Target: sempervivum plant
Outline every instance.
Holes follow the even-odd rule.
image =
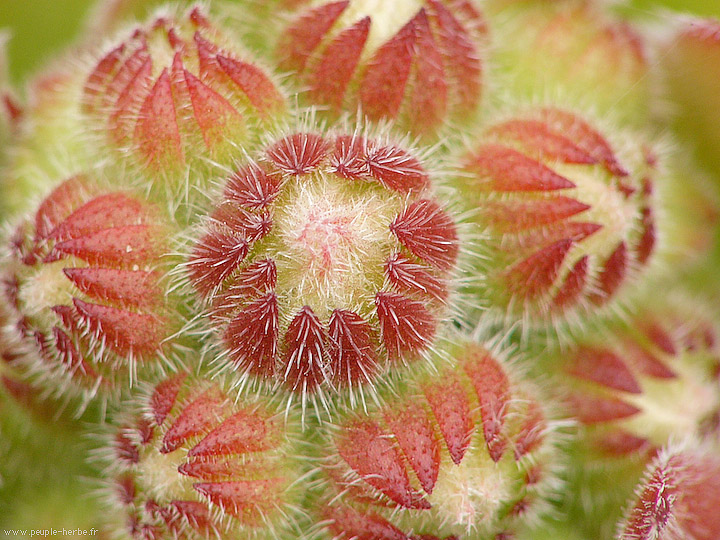
[[[56,536],[135,540],[718,540],[720,419],[720,337],[718,103],[720,72],[719,22],[634,7],[635,0],[76,0],[97,2],[76,43],[17,87],[6,71],[5,36],[0,36],[0,455],[0,530],[7,536]]]

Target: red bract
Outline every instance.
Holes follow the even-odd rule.
[[[431,347],[444,313],[459,249],[458,235],[452,218],[431,195],[430,175],[413,153],[392,142],[355,135],[324,135],[298,131],[271,144],[264,155],[240,168],[230,176],[219,204],[212,212],[187,262],[188,275],[195,290],[208,301],[233,371],[281,382],[295,394],[310,394],[329,389],[351,388],[371,382],[390,365],[415,360]]]
[[[448,119],[456,120],[474,112],[480,101],[486,31],[484,19],[471,3],[464,0],[432,0],[411,2],[397,13],[376,13],[377,5],[367,6],[364,0],[345,0],[337,2],[330,2],[300,10],[279,39],[276,53],[282,68],[298,72],[309,87],[308,97],[311,102],[328,106],[336,114],[359,107],[373,120],[394,119],[417,135],[434,135]]]

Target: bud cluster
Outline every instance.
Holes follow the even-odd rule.
[[[0,214],[16,213],[0,231],[0,505],[0,530],[98,531],[103,540],[517,540],[529,539],[706,540],[719,539],[720,317],[713,303],[720,293],[718,157],[720,90],[720,25],[715,21],[678,22],[651,36],[619,3],[594,0],[210,0],[161,6],[166,0],[101,0],[76,46],[29,80],[26,95],[11,88],[0,52]],[[78,477],[95,477],[104,488],[84,499]],[[32,513],[26,509],[36,485],[45,489]],[[110,435],[81,438],[80,430]],[[106,516],[94,508],[104,497]]]

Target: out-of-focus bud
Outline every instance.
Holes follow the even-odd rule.
[[[347,0],[331,2],[324,0],[310,2],[298,12],[278,38],[276,53],[281,68],[297,73],[306,86],[305,103],[326,106],[334,117],[360,108],[371,120],[392,119],[395,125],[416,135],[432,137],[450,123],[465,122],[476,116],[482,92],[483,61],[487,39],[485,21],[475,4],[469,0],[406,0],[391,2],[378,2],[374,0]]]
[[[88,18],[85,39],[89,40],[104,39],[110,34],[115,32],[124,26],[136,20],[144,20],[159,6],[163,4],[163,0],[101,0],[95,2],[93,10]],[[194,3],[187,0],[181,0],[175,4],[185,5]]]
[[[18,135],[20,121],[23,115],[23,108],[12,91],[9,80],[7,60],[7,43],[9,38],[8,34],[4,32],[0,32],[0,170],[5,167],[10,143],[14,137]]]
[[[679,137],[690,147],[695,149],[698,160],[717,176],[720,172],[720,21],[711,19],[695,19],[687,21],[680,26],[659,57],[663,68],[668,96],[672,109],[674,125]],[[720,188],[716,177],[717,190]]]
[[[58,178],[65,178],[87,169],[95,163],[80,110],[84,71],[76,58],[84,53],[79,49],[73,49],[66,52],[28,81],[25,99],[21,101],[16,98],[14,93],[0,83],[0,115],[10,119],[10,131],[6,149],[6,167],[0,173],[0,188],[3,194],[0,205],[3,215],[10,217],[29,211],[39,196],[56,186]]]
[[[720,410],[720,329],[713,313],[699,301],[672,294],[669,298],[648,303],[626,323],[582,339],[578,345],[562,353],[567,362],[567,372],[574,380],[570,401],[579,420],[588,427],[591,443],[600,453],[622,456],[638,452],[656,452],[667,440],[717,433]]]
[[[640,33],[628,22],[620,20],[609,14],[604,3],[591,0],[567,0],[549,1],[539,0],[502,2],[491,1],[487,7],[493,27],[497,84],[505,92],[515,93],[522,99],[555,98],[569,105],[595,109],[602,114],[610,113],[616,118],[641,124],[648,121],[653,95],[653,74],[648,56],[649,49]]]
[[[589,537],[606,537],[617,522],[624,501],[628,499],[646,464],[668,441],[692,437],[717,442],[720,438],[720,333],[717,315],[701,301],[689,299],[684,295],[668,294],[663,298],[645,301],[645,305],[625,323],[612,326],[602,332],[590,333],[576,345],[557,353],[554,362],[565,362],[564,384],[568,391],[570,409],[583,426],[570,481],[577,495],[568,500],[569,513]]]

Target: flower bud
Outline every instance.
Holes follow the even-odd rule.
[[[612,16],[602,2],[578,0],[538,1],[505,1],[490,1],[487,10],[494,25],[496,74],[498,83],[505,93],[509,91],[522,99],[530,100],[552,96],[567,104],[590,108],[639,124],[648,121],[653,96],[651,92],[652,84],[648,47],[640,33],[629,23]]]
[[[701,302],[671,293],[667,298],[649,301],[625,324],[618,323],[604,331],[589,334],[576,345],[556,355],[565,363],[565,383],[568,388],[570,409],[582,426],[570,477],[573,495],[566,501],[569,513],[588,537],[607,537],[620,517],[620,511],[649,460],[669,441],[691,437],[720,440],[720,358],[718,317]]]
[[[557,480],[558,422],[551,419],[543,402],[532,386],[512,376],[504,363],[482,346],[461,339],[447,349],[453,364],[407,381],[386,395],[381,405],[366,412],[348,412],[330,431],[330,441],[321,443],[325,461],[323,467],[327,485],[315,511],[326,526],[327,538],[505,538],[519,524],[533,520],[545,510],[544,506]]]
[[[98,0],[94,5],[87,22],[86,38],[94,39],[99,36],[106,37],[109,32],[114,32],[121,28],[129,22],[137,20],[142,20],[148,17],[158,6],[163,4],[162,0]]]
[[[141,405],[114,434],[108,449],[108,466],[110,515],[117,521],[117,529],[134,539],[153,540],[176,538],[195,540],[210,538],[260,540],[300,536],[295,522],[299,516],[298,506],[305,492],[297,481],[303,474],[302,456],[295,457],[298,445],[292,441],[292,422],[286,423],[274,408],[261,400],[244,398],[233,401],[217,384],[181,373],[157,384]]]
[[[579,321],[616,299],[628,283],[650,262],[656,247],[656,207],[653,195],[653,161],[645,146],[620,130],[601,129],[578,113],[547,106],[520,112],[487,128],[460,160],[462,172],[456,184],[467,206],[474,214],[471,220],[480,231],[487,231],[489,253],[477,266],[478,283],[470,291],[499,318],[525,321],[527,328],[564,320]]]
[[[648,467],[643,480],[638,486],[634,503],[618,533],[618,540],[712,540],[720,537],[720,515],[717,511],[717,504],[720,499],[720,455],[716,449],[686,443],[682,445],[673,445],[663,450]]]
[[[8,147],[9,142],[17,133],[19,129],[19,124],[23,114],[23,109],[14,94],[10,86],[7,62],[7,47],[8,35],[3,32],[0,35],[0,167],[4,167],[7,159]]]
[[[486,42],[486,28],[484,19],[471,0],[406,0],[391,2],[378,2],[374,0],[347,0],[331,2],[324,0],[310,3],[299,11],[279,38],[276,53],[280,67],[298,74],[308,89],[306,99],[308,103],[326,106],[335,118],[344,111],[354,111],[358,107],[372,120],[387,119],[416,135],[433,136],[449,121],[467,121],[477,110],[482,92],[483,59]]]
[[[11,120],[11,132],[7,144],[7,165],[0,173],[0,184],[3,194],[0,206],[9,218],[31,210],[32,202],[57,185],[57,179],[73,175],[94,165],[86,131],[80,111],[83,71],[76,58],[82,55],[82,49],[71,49],[28,81],[25,100],[17,100],[12,92],[6,93],[3,97],[6,114]]]
[[[625,456],[638,452],[657,451],[667,440],[708,434],[717,431],[716,423],[720,412],[720,329],[712,312],[699,301],[672,294],[668,299],[650,302],[624,325],[617,325],[595,335],[588,336],[562,355],[567,362],[567,371],[574,379],[570,401],[579,420],[588,427],[592,445],[604,455]]]
[[[191,166],[193,186],[202,189],[209,180],[208,165],[211,161],[226,164],[255,140],[286,109],[285,97],[267,72],[256,64],[206,16],[198,6],[186,12],[157,17],[117,40],[111,48],[99,57],[87,78],[83,94],[83,106],[90,127],[96,127],[119,161],[127,159],[152,177],[162,179],[165,185],[184,189]]]
[[[35,374],[53,393],[68,396],[82,394],[86,400],[96,394],[113,395],[135,378],[137,373],[159,368],[159,360],[170,347],[166,341],[178,315],[168,309],[160,258],[167,253],[170,227],[160,211],[131,192],[111,190],[100,186],[86,176],[75,176],[63,182],[44,199],[32,217],[20,223],[4,247],[6,256],[3,267],[4,299],[10,311],[13,332],[23,343],[24,359],[31,374]]]
[[[711,19],[689,20],[682,24],[660,55],[668,95],[674,108],[673,124],[680,138],[692,148],[700,162],[717,176],[720,170],[720,21]]]
[[[353,134],[296,131],[271,143],[264,153],[236,170],[228,180],[220,201],[210,215],[188,259],[187,270],[192,287],[206,299],[224,350],[226,368],[241,375],[281,383],[294,394],[305,396],[330,389],[354,389],[369,383],[389,368],[414,361],[431,348],[442,321],[448,317],[447,303],[460,247],[455,222],[432,194],[431,176],[419,156],[390,139]]]
[[[21,355],[22,345],[8,318],[10,312],[3,299],[0,306],[0,506],[2,525],[8,536],[11,530],[36,530],[40,522],[45,530],[72,530],[78,533],[65,533],[66,537],[79,538],[93,537],[110,540],[99,532],[99,505],[90,495],[91,487],[78,478],[88,478],[95,470],[85,461],[89,448],[86,427],[75,420],[57,413],[63,404],[49,398],[43,388],[39,388],[26,379]],[[93,526],[95,533],[88,533]]]

